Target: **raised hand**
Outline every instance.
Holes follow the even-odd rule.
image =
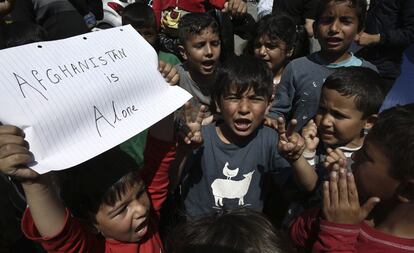
[[[159,63],[158,69],[159,71],[167,82],[171,85],[175,85],[177,84],[179,80],[179,76],[177,71],[174,66],[173,66],[170,64],[160,60]]]
[[[305,142],[305,149],[309,152],[314,152],[316,149],[319,143],[319,138],[317,135],[317,128],[316,123],[312,120],[310,120],[302,130],[302,137],[304,138]]]
[[[329,172],[334,171],[339,171],[340,168],[346,168],[347,166],[347,159],[343,152],[338,148],[334,149],[330,148],[327,148],[326,154],[327,154],[325,159],[324,166]]]
[[[278,125],[277,123],[277,119],[272,118],[268,116],[265,116],[264,123],[265,125],[274,129],[277,130]]]
[[[23,181],[33,179],[34,179],[39,175],[34,171],[26,166],[27,164],[32,163],[34,160],[32,153],[29,150],[29,145],[24,139],[25,136],[23,131],[19,128],[14,126],[6,125],[0,125],[0,172],[5,174],[16,178]]]
[[[280,116],[277,120],[277,130],[279,134],[278,150],[284,158],[291,162],[295,161],[300,158],[304,150],[305,146],[304,139],[300,135],[300,134],[294,131],[297,123],[296,119],[292,119],[287,129],[286,128],[284,119]]]
[[[247,4],[242,0],[227,0],[229,1],[225,2],[224,7],[222,11],[231,13],[232,16],[237,15],[243,14],[247,12]]]
[[[195,119],[194,120],[192,116],[193,114],[193,108],[190,102],[187,102],[184,107],[185,121],[185,126],[184,133],[181,134],[185,137],[183,139],[186,144],[191,144],[195,146],[200,146],[203,142],[201,131],[202,122],[205,117],[205,112],[206,108],[202,105],[199,109],[199,110]]]
[[[323,189],[323,201],[322,210],[325,219],[332,222],[346,224],[357,224],[366,219],[366,218],[375,206],[380,200],[378,197],[371,197],[367,202],[360,206],[358,194],[356,187],[354,178],[352,172],[347,172],[345,168],[342,165],[339,171],[331,171],[329,181],[324,182]]]

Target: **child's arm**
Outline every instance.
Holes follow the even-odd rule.
[[[147,143],[144,154],[144,167],[140,174],[147,186],[147,190],[154,210],[158,213],[167,196],[169,180],[169,168],[171,163],[175,157],[175,148],[173,122],[173,113],[152,126],[149,131]]]
[[[290,124],[286,130],[284,119],[281,117],[279,117],[277,122],[279,135],[278,149],[282,156],[290,162],[292,166],[294,172],[294,176],[298,185],[307,191],[311,191],[315,188],[317,181],[318,177],[314,169],[305,159],[302,154],[305,146],[303,138],[296,132],[293,131],[296,126],[296,120],[292,120]]]
[[[371,197],[364,205],[360,206],[358,194],[353,176],[351,172],[347,172],[342,161],[335,164],[335,169],[330,174],[329,181],[324,182],[323,189],[323,201],[322,210],[323,220],[320,221],[320,230],[318,234],[317,239],[313,247],[313,252],[357,252],[355,247],[360,230],[360,224],[368,215],[375,206],[380,200],[376,197]]]
[[[302,137],[304,138],[305,142],[305,148],[303,154],[304,157],[308,162],[311,166],[315,166],[315,161],[316,149],[319,143],[319,139],[317,135],[317,127],[314,121],[312,120],[311,120],[303,127],[302,132]]]
[[[21,181],[22,186],[25,193],[27,202],[36,227],[42,237],[52,237],[61,231],[65,223],[65,209],[58,197],[56,193],[51,186],[49,174],[39,175],[25,165],[34,161],[33,155],[29,151],[27,142],[24,139],[24,134],[22,130],[14,126],[8,126],[0,125],[0,171],[5,174],[16,178]]]

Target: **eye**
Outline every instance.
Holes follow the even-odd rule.
[[[236,100],[240,100],[240,96],[239,96],[235,94],[230,94],[226,96],[225,95],[224,100],[232,100],[232,101]]]
[[[193,47],[198,49],[202,48],[205,44],[205,42],[199,42],[201,43],[197,43],[193,45]]]
[[[216,47],[220,46],[221,43],[220,40],[216,40],[218,41],[212,41],[211,44],[212,46]]]

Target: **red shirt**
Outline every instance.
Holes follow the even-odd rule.
[[[319,209],[314,209],[305,213],[293,221],[290,228],[290,235],[293,242],[298,248],[305,252],[335,252],[348,253],[352,252],[377,253],[403,253],[414,252],[414,239],[406,239],[383,233],[363,222],[357,225],[333,223],[325,220],[319,220]]]
[[[177,7],[188,12],[204,12],[206,11],[205,6],[205,0],[154,0],[153,3],[153,8],[158,26],[160,25],[161,17],[161,12],[169,8]],[[212,6],[220,10],[224,8],[224,4],[227,0],[207,0]]]
[[[25,211],[22,222],[22,229],[25,235],[31,240],[41,243],[45,250],[49,252],[82,253],[82,252],[93,253],[135,253],[139,252],[144,253],[158,253],[162,252],[162,243],[158,231],[159,211],[167,196],[168,186],[168,172],[169,166],[175,155],[175,143],[164,142],[156,139],[149,136],[144,156],[144,168],[141,174],[144,180],[147,184],[147,189],[152,205],[151,218],[146,237],[138,243],[128,243],[111,240],[106,240],[101,236],[97,236],[87,231],[85,227],[81,225],[78,219],[71,216],[69,210],[66,210],[65,224],[61,231],[55,236],[51,238],[45,238],[40,236],[34,224],[29,208]]]

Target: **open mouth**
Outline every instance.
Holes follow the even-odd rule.
[[[239,131],[245,131],[249,129],[251,125],[251,120],[247,119],[236,119],[234,122],[235,128]]]
[[[202,64],[203,68],[206,69],[210,70],[214,68],[215,62],[214,60],[206,60],[208,61],[203,61]]]
[[[148,225],[148,219],[149,221],[148,217],[145,217],[143,222],[138,225],[135,229],[134,231],[137,236],[142,237],[146,234]]]
[[[326,42],[331,45],[335,45],[341,43],[342,41],[342,39],[337,37],[330,37],[326,39]]]

